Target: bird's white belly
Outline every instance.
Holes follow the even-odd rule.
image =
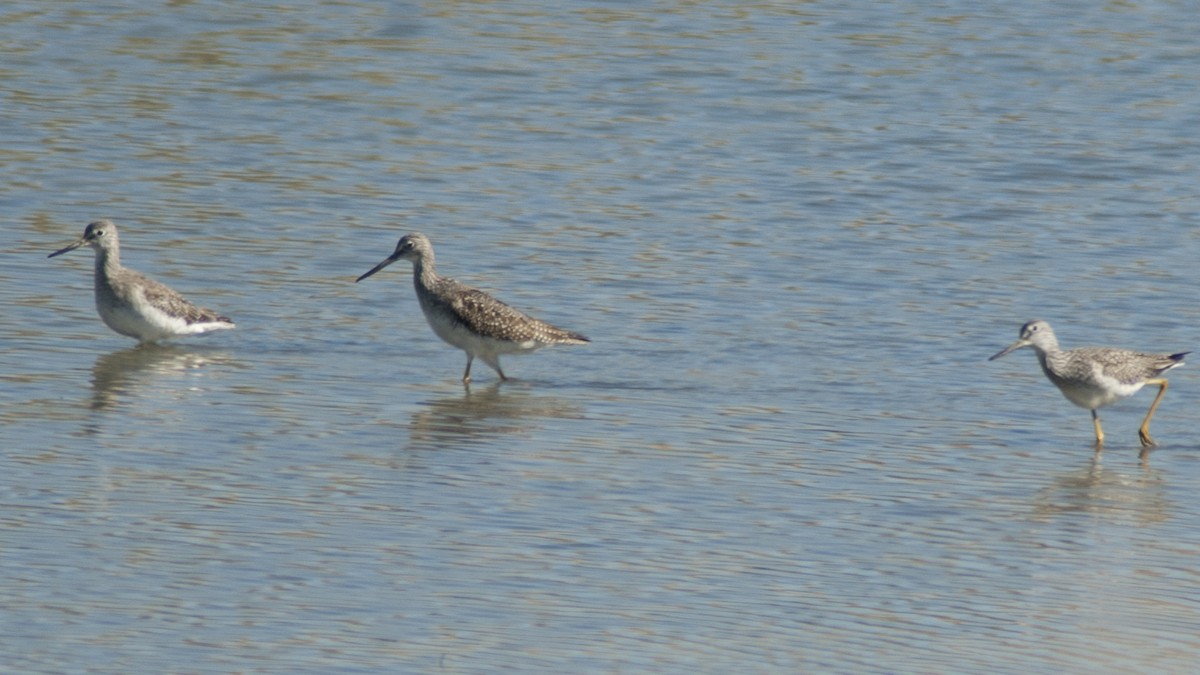
[[[1118,401],[1133,395],[1143,387],[1145,383],[1139,382],[1131,384],[1121,382],[1113,378],[1099,376],[1096,384],[1083,385],[1073,384],[1060,384],[1059,387],[1066,398],[1076,405],[1086,409],[1093,410],[1110,405]]]
[[[117,333],[145,341],[150,341],[187,333],[187,322],[156,310],[140,311],[128,305],[121,305],[113,307],[100,307],[100,314],[104,323]]]
[[[205,323],[190,324],[184,319],[170,314],[148,302],[141,293],[137,292],[131,302],[127,301],[105,301],[97,296],[97,306],[99,314],[106,325],[117,333],[145,341],[154,341],[174,337],[205,332],[219,326],[215,324]]]
[[[460,323],[433,312],[426,312],[428,321],[435,334],[444,341],[474,356],[496,356],[506,354],[516,354],[534,351],[543,345],[533,340],[518,342],[500,340],[479,335]]]

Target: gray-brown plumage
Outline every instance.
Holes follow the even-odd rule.
[[[117,227],[110,220],[98,220],[87,225],[83,237],[70,245],[48,255],[53,258],[87,244],[95,250],[94,288],[97,311],[105,324],[117,333],[147,342],[223,329],[231,329],[236,326],[230,319],[210,310],[198,307],[167,286],[135,271],[121,266]]]
[[[413,264],[415,290],[422,310],[431,328],[444,341],[466,352],[467,362],[462,382],[469,382],[472,362],[477,356],[496,371],[502,380],[507,379],[500,366],[499,355],[527,353],[548,345],[561,344],[584,344],[591,341],[583,335],[562,329],[527,315],[483,292],[437,274],[432,244],[424,234],[412,233],[400,239],[393,254],[357,279],[361,281],[400,259],[410,260]]]
[[[1102,447],[1104,437],[1096,410],[1132,395],[1148,384],[1158,385],[1160,389],[1139,430],[1139,439],[1145,448],[1156,444],[1149,434],[1149,423],[1168,386],[1167,380],[1158,376],[1183,364],[1183,359],[1189,352],[1170,354],[1152,354],[1113,348],[1080,348],[1062,351],[1049,324],[1044,321],[1030,321],[1023,326],[1018,340],[988,360],[994,360],[1023,347],[1031,347],[1035,350],[1043,372],[1072,403],[1092,411],[1097,450]]]

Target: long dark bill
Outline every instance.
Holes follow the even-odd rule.
[[[1017,341],[1007,347],[989,358],[988,360],[992,361],[1002,357],[1016,350],[1026,346],[1028,343],[1021,341]]]
[[[399,258],[391,255],[373,268],[356,279],[356,283],[361,281],[373,275],[394,262]]]
[[[48,255],[47,258],[52,258],[76,249],[88,243],[87,237],[85,237],[63,248]]]

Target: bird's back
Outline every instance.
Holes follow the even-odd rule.
[[[443,334],[434,322],[457,324],[476,337],[531,348],[554,344],[582,344],[590,341],[585,337],[529,316],[483,291],[458,282],[453,279],[441,277],[426,291],[417,285],[422,307],[437,333],[450,343],[456,342]]]
[[[1183,358],[1188,352],[1173,354],[1153,354],[1120,349],[1095,347],[1073,349],[1061,353],[1064,358],[1058,360],[1056,375],[1075,381],[1084,381],[1098,377],[1111,378],[1124,384],[1135,384],[1154,377],[1183,364]]]
[[[220,315],[214,311],[196,306],[180,294],[164,284],[154,279],[129,268],[122,268],[111,283],[119,297],[128,302],[135,302],[136,294],[140,294],[146,303],[156,309],[175,318],[182,319],[186,324],[209,323],[233,323],[231,319]]]

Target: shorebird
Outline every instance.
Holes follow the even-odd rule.
[[[399,259],[406,259],[413,263],[413,280],[418,301],[428,323],[438,337],[447,343],[466,352],[467,360],[462,382],[469,383],[472,362],[477,356],[494,370],[502,380],[508,379],[500,367],[499,357],[504,354],[528,353],[545,346],[559,344],[584,344],[591,341],[581,334],[565,330],[526,315],[486,293],[437,274],[432,243],[423,233],[411,233],[402,237],[391,255],[356,280],[361,282]]]
[[[1143,448],[1156,445],[1149,433],[1149,424],[1168,386],[1168,381],[1157,376],[1184,364],[1183,359],[1189,352],[1170,354],[1151,354],[1122,349],[1099,347],[1061,350],[1049,323],[1035,319],[1021,327],[1019,339],[988,359],[995,360],[1023,347],[1033,347],[1045,376],[1074,404],[1091,411],[1098,450],[1103,446],[1104,438],[1097,410],[1134,394],[1146,385],[1159,385],[1159,390],[1139,430],[1139,438]]]
[[[119,334],[138,339],[142,343],[235,327],[233,321],[210,310],[199,308],[165,285],[121,265],[118,232],[116,226],[109,220],[98,220],[87,225],[80,240],[48,255],[52,258],[86,245],[95,250],[94,289],[97,311],[105,324]]]

